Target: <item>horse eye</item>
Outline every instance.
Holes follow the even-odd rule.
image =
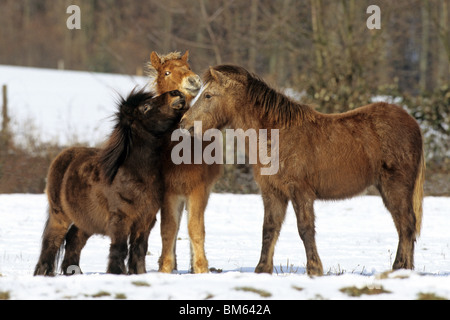
[[[167,76],[171,74],[171,72],[170,71],[166,71],[165,74],[165,76]]]
[[[152,108],[150,104],[145,104],[142,108],[142,112],[144,113],[148,112]]]

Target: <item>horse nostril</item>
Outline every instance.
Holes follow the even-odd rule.
[[[180,129],[184,129],[185,123],[185,117],[184,114],[179,123],[179,125]]]
[[[193,135],[194,133],[194,127],[192,126],[188,127],[186,124],[187,119],[186,118],[186,114],[185,116],[184,114],[179,123],[179,128],[182,129],[187,130],[190,135]]]

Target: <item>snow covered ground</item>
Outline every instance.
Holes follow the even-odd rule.
[[[275,252],[275,269],[273,275],[252,273],[259,259],[263,212],[262,200],[259,195],[212,194],[206,213],[206,250],[210,266],[222,272],[205,274],[189,274],[189,241],[184,216],[177,244],[177,251],[179,271],[173,274],[161,274],[157,272],[157,263],[161,250],[159,222],[151,233],[147,258],[147,273],[143,275],[121,276],[105,274],[110,238],[99,236],[91,238],[82,253],[81,262],[82,275],[60,276],[49,278],[31,276],[40,251],[40,239],[46,217],[47,204],[45,195],[12,194],[0,196],[0,296],[16,299],[167,299],[199,300],[208,299],[240,300],[279,299],[416,299],[425,294],[450,299],[450,198],[426,197],[424,204],[424,215],[422,233],[416,244],[415,271],[402,270],[388,274],[394,259],[397,243],[397,234],[391,218],[379,197],[364,196],[338,202],[315,202],[317,243],[326,276],[311,278],[305,274],[306,259],[304,249],[297,232],[293,209],[290,205]]]

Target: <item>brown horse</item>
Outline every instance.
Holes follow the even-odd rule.
[[[208,264],[204,249],[205,234],[204,221],[204,214],[212,187],[222,173],[222,166],[218,164],[209,165],[205,164],[188,164],[182,163],[178,165],[174,164],[171,157],[172,149],[178,142],[172,141],[168,134],[165,143],[162,158],[165,187],[164,199],[161,209],[161,222],[162,252],[159,261],[159,271],[169,273],[176,269],[176,241],[182,212],[186,202],[188,214],[188,227],[191,244],[191,264],[193,273],[203,273],[208,272]],[[150,76],[155,77],[156,92],[163,93],[172,90],[181,90],[186,96],[186,102],[191,101],[197,94],[201,87],[200,77],[191,71],[188,61],[188,51],[183,56],[176,52],[161,56],[153,52],[151,56],[151,61],[148,65]],[[194,145],[193,138],[190,144]],[[175,125],[173,131],[179,126]],[[208,145],[204,143],[203,148]]]
[[[174,52],[164,55],[160,55],[153,51],[150,56],[150,61],[146,64],[148,76],[153,79],[152,87],[159,95],[172,90],[180,90],[185,96],[188,106],[191,101],[199,93],[202,83],[200,77],[192,71],[188,62],[189,52],[187,50],[183,56],[178,52]]]
[[[209,69],[204,75],[205,86],[203,93],[183,117],[181,127],[192,129],[195,120],[202,120],[202,130],[227,126],[244,129],[274,129],[279,136],[278,152],[279,168],[278,173],[270,175],[259,174],[265,166],[260,160],[254,167],[255,178],[261,189],[264,206],[264,219],[261,257],[255,271],[272,273],[274,248],[284,219],[288,200],[292,202],[296,215],[299,234],[304,243],[307,259],[307,274],[312,275],[323,275],[323,269],[316,247],[313,202],[317,199],[342,199],[354,196],[373,184],[380,192],[385,205],[392,215],[399,237],[398,249],[393,268],[413,269],[414,244],[421,227],[424,174],[425,167],[422,136],[417,122],[400,107],[385,103],[375,103],[341,114],[322,114],[305,105],[296,103],[273,89],[256,76],[238,66],[222,65]]]
[[[184,95],[178,91],[172,91],[157,97],[142,90],[131,94],[125,99],[121,99],[116,117],[116,124],[104,148],[94,148],[74,147],[64,150],[51,164],[48,175],[47,192],[49,203],[49,214],[43,235],[41,255],[35,269],[34,275],[53,275],[55,271],[55,262],[58,251],[66,239],[66,251],[62,266],[63,272],[67,274],[69,266],[79,265],[80,253],[88,238],[93,234],[108,235],[111,239],[110,252],[107,273],[126,274],[125,259],[129,252],[128,273],[144,273],[148,239],[149,234],[162,201],[163,181],[161,175],[161,161],[159,157],[163,141],[161,137],[178,122],[185,107]]]

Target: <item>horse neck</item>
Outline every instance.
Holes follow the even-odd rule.
[[[269,128],[284,128],[294,126],[301,126],[307,123],[315,122],[317,114],[310,106],[298,103],[292,100],[284,94],[277,91],[269,86],[261,80],[257,79],[251,79],[247,84],[246,93],[246,100],[243,105],[248,105],[245,109],[246,113],[247,119],[255,118],[259,119],[262,127]]]
[[[154,135],[148,132],[138,132],[140,133],[133,132],[132,141],[132,146],[129,154],[127,158],[130,163],[145,161],[147,163],[151,163],[156,162],[159,154],[163,139],[160,139]]]
[[[320,115],[309,106],[300,104],[292,101],[284,110],[270,110],[264,109],[257,103],[249,103],[246,108],[246,112],[242,114],[241,118],[242,124],[255,129],[283,129],[291,127],[304,128],[308,128],[312,123],[316,123]]]
[[[253,129],[257,130],[262,129],[269,129],[267,126],[255,112],[252,112],[253,106],[249,105],[245,105],[243,112],[242,111],[234,112],[232,117],[228,117],[232,121],[229,123],[230,127],[237,129],[242,129],[246,131],[249,129]]]

